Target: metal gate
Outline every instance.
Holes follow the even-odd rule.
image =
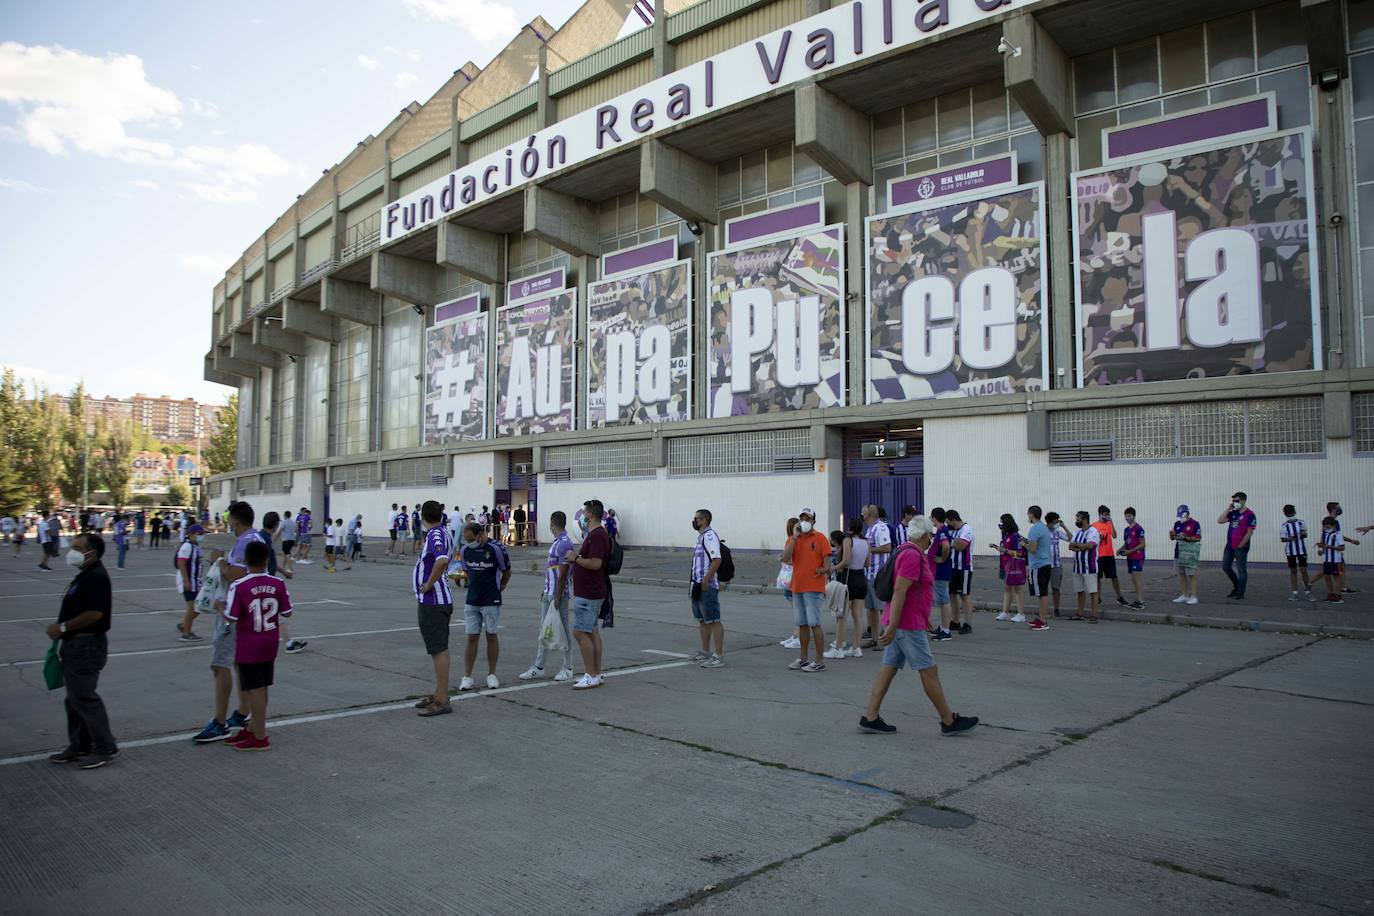
[[[537,545],[537,489],[538,473],[520,474],[515,473],[517,465],[533,463],[533,449],[508,451],[508,488],[505,492],[505,502],[509,505],[511,491],[523,490],[527,492],[526,510],[527,514],[526,534],[522,541],[529,546]]]
[[[844,469],[842,493],[845,519],[858,516],[866,503],[883,507],[892,523],[900,522],[902,509],[909,505],[924,512],[923,446],[922,425],[918,421],[895,425],[880,425],[845,428],[843,444]],[[861,443],[881,440],[901,439],[907,441],[907,457],[894,460],[866,460],[862,458]]]

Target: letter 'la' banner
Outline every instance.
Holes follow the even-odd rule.
[[[1043,185],[1035,183],[988,196],[909,213],[879,215],[868,220],[868,404],[938,397],[1017,393],[1045,388],[1047,368],[1043,322]]]
[[[844,396],[843,226],[831,226],[791,238],[758,244],[710,256],[711,300],[709,339],[710,417],[745,415],[843,405]]]
[[[690,414],[691,309],[690,304],[691,261],[681,261],[663,268],[625,275],[589,284],[589,346],[587,412],[587,428],[687,420]]]
[[[497,312],[497,392],[496,417],[497,435],[502,437],[570,430],[574,428],[574,355],[576,290],[569,290],[503,308]]]
[[[1321,368],[1309,146],[1306,131],[1294,131],[1268,138],[1075,175],[1080,385],[1101,385]]]
[[[480,440],[486,438],[485,424],[487,400],[487,313],[476,313],[428,329],[426,333],[426,379],[424,409],[424,441],[426,445],[465,440]]]

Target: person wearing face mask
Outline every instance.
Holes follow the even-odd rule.
[[[1172,602],[1193,605],[1198,604],[1196,577],[1200,554],[1201,526],[1199,522],[1191,517],[1189,507],[1184,504],[1177,507],[1177,520],[1169,534],[1170,540],[1175,542],[1175,565],[1181,585],[1181,592]]]
[[[824,636],[821,624],[821,615],[830,555],[829,537],[815,529],[815,509],[805,508],[798,512],[799,521],[796,531],[783,548],[782,562],[792,564],[791,591],[793,595],[794,620],[799,630],[801,656],[788,666],[789,670],[798,670],[814,673],[826,670],[823,658]],[[809,659],[809,641],[815,644],[815,659]]]
[[[1337,500],[1326,503],[1328,517],[1336,520],[1335,528],[1338,532],[1342,532],[1343,544],[1359,545],[1360,541],[1349,536],[1343,532],[1339,519],[1342,514],[1342,508]],[[1339,591],[1344,594],[1353,594],[1359,590],[1347,586],[1345,578],[1345,565],[1342,553],[1339,563],[1338,579]],[[1370,528],[1356,528],[1357,533],[1363,534],[1368,532]]]
[[[186,604],[186,610],[179,628],[181,641],[197,641],[204,638],[193,633],[193,625],[196,615],[195,602],[203,581],[201,564],[202,556],[199,541],[204,529],[200,524],[192,524],[187,531],[187,536],[177,550],[176,559],[178,587]]]
[[[1217,521],[1228,526],[1226,543],[1224,548],[1222,565],[1223,571],[1232,582],[1233,588],[1226,598],[1238,600],[1244,599],[1248,576],[1248,555],[1250,543],[1257,524],[1257,518],[1254,512],[1246,508],[1247,495],[1238,490],[1232,497],[1229,507],[1220,514]]]
[[[104,540],[96,533],[73,536],[65,562],[77,572],[63,597],[57,621],[46,628],[49,639],[61,640],[60,657],[66,692],[65,704],[69,742],[64,750],[49,756],[49,761],[56,764],[77,763],[81,769],[95,769],[109,764],[118,752],[103,702],[96,691],[100,674],[106,663],[108,652],[107,634],[111,626],[112,604],[111,580],[102,560],[105,550]]]
[[[1113,539],[1118,535],[1112,519],[1109,507],[1101,504],[1098,508],[1098,520],[1090,526],[1098,532],[1100,541],[1097,562],[1099,580],[1110,579],[1118,605],[1126,606],[1127,602],[1122,594],[1116,566]],[[1099,581],[1099,595],[1101,589]]]
[[[703,668],[719,668],[723,666],[723,649],[724,629],[720,617],[719,582],[717,575],[722,559],[720,539],[712,527],[712,513],[705,508],[696,510],[691,523],[698,535],[693,551],[690,574],[690,590],[692,613],[698,624],[701,648],[693,658]]]
[[[1085,510],[1078,510],[1075,518],[1076,530],[1068,545],[1074,560],[1070,589],[1077,594],[1077,612],[1072,620],[1087,620],[1091,623],[1097,623],[1100,616],[1100,605],[1098,591],[1098,571],[1097,567],[1100,547],[1100,535],[1097,529],[1089,525],[1089,513]],[[1088,616],[1084,615],[1085,606],[1090,599],[1091,604]]]
[[[1042,519],[1042,508],[1038,505],[1031,505],[1026,512],[1029,524],[1025,546],[1027,557],[1029,594],[1038,600],[1036,619],[1028,624],[1031,630],[1040,631],[1048,629],[1049,602],[1051,593],[1053,550],[1054,541],[1050,529]]]

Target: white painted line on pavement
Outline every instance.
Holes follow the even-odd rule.
[[[649,649],[643,649],[642,652],[646,653],[666,656],[675,658],[686,659],[691,657],[689,654],[673,652],[663,650]]]
[[[0,599],[7,600],[21,598],[59,598],[65,596],[66,592],[57,592],[53,593],[45,593],[18,595],[0,595]],[[177,591],[171,583],[163,587],[131,589],[117,589],[115,592],[116,595],[134,592],[142,592],[161,591],[172,592]]]
[[[119,612],[116,616],[120,618],[161,614],[183,614],[185,609],[177,608],[178,609],[159,610],[136,612]],[[323,604],[353,606],[352,603],[333,599],[316,600],[293,602],[294,607]],[[44,617],[15,619],[9,620],[0,620],[0,624],[12,623],[54,621],[52,614]]]
[[[355,708],[326,713],[296,716],[269,720],[272,729],[406,709],[414,709],[414,701],[402,701]],[[451,698],[451,703],[507,693],[558,686],[559,682],[546,680],[458,694]],[[186,733],[120,742],[119,747],[121,751],[133,748],[155,746],[189,741],[197,732]],[[661,663],[605,672],[604,676],[608,678],[649,672],[685,666],[688,662]],[[26,763],[47,760],[47,753],[0,758],[0,766]]]

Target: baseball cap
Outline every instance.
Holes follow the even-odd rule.
[[[194,523],[188,527],[187,532],[188,535],[193,534],[199,534],[204,533],[204,527],[198,523]]]
[[[798,514],[799,516],[808,515],[814,520],[816,516],[815,510],[809,507],[805,507],[800,509]]]
[[[1182,517],[1185,515],[1189,514],[1189,507],[1185,504],[1180,504],[1177,509],[1177,517]]]

